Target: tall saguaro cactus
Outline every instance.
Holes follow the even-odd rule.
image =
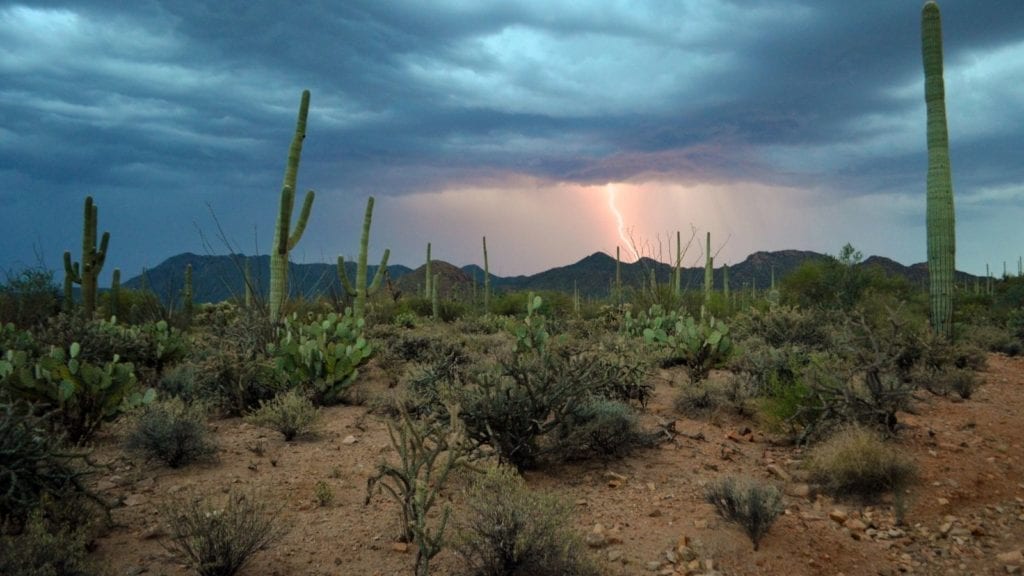
[[[72,262],[70,251],[64,251],[64,263],[66,276],[65,285],[65,296],[70,298],[70,287],[72,283],[81,285],[83,304],[86,317],[91,318],[95,310],[97,290],[97,280],[106,258],[109,239],[109,232],[104,232],[98,248],[96,244],[98,209],[91,196],[87,196],[84,205],[83,237],[81,262]]]
[[[433,278],[431,270],[431,243],[428,243],[427,246],[424,288],[424,297],[428,299],[432,298],[432,280]]]
[[[386,249],[383,254],[381,262],[371,283],[367,286],[367,263],[369,239],[374,201],[374,196],[368,198],[364,219],[357,263],[355,286],[349,281],[344,265],[344,258],[339,256],[337,261],[338,275],[342,285],[347,294],[354,296],[353,310],[355,318],[363,318],[367,296],[377,292],[386,273],[390,250]]]
[[[489,266],[486,236],[483,236],[483,243],[484,271],[485,272],[484,279],[484,294],[483,298],[484,304],[484,310],[485,314],[490,312],[490,281]]]
[[[310,94],[307,89],[302,95],[294,137],[290,147],[280,201],[280,206],[271,253],[270,274],[270,301],[269,305],[271,321],[275,322],[280,319],[281,309],[287,297],[288,289],[287,277],[290,252],[300,240],[306,226],[315,195],[312,190],[307,191],[299,217],[293,230],[291,222],[294,206],[296,181],[303,143],[305,136]]]
[[[925,96],[927,112],[927,136],[928,158],[927,187],[927,244],[932,327],[936,333],[948,339],[952,337],[953,285],[955,270],[955,220],[944,90],[941,18],[939,7],[933,0],[928,0],[922,10],[922,49],[925,79]]]
[[[713,258],[711,254],[711,245],[710,232],[707,232],[706,237],[705,269],[704,272],[704,299],[705,305],[710,304],[711,297],[713,286]]]
[[[194,305],[193,301],[194,297],[193,288],[193,269],[190,262],[185,268],[184,279],[184,284],[182,292],[183,311],[185,322],[190,324],[194,311]]]

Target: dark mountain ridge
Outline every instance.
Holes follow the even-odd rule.
[[[157,266],[124,282],[123,286],[139,290],[144,284],[165,302],[173,302],[181,293],[186,265],[192,264],[194,298],[196,302],[215,302],[242,297],[244,290],[243,269],[248,259],[258,294],[267,294],[269,287],[269,256],[247,256],[239,254],[210,256],[183,253],[169,258]],[[507,277],[490,275],[492,291],[523,290],[552,290],[566,292],[577,290],[585,297],[604,297],[610,294],[615,278],[616,258],[602,252],[596,252],[575,263],[543,271],[536,274]],[[739,263],[728,266],[729,285],[732,290],[769,288],[773,273],[777,282],[805,262],[831,257],[810,250],[757,251]],[[322,263],[289,264],[289,279],[292,295],[311,299],[320,296],[339,296],[342,291],[335,264]],[[469,292],[475,283],[477,290],[482,290],[484,273],[480,266],[473,264],[459,268],[435,259],[432,263],[432,273],[443,273],[442,287],[450,287],[452,294]],[[622,281],[625,286],[636,286],[649,281],[653,271],[657,283],[670,282],[673,266],[643,257],[638,262],[620,263]],[[925,263],[906,266],[885,257],[871,256],[859,265],[880,268],[890,275],[902,276],[916,286],[926,287],[928,271]],[[388,265],[388,275],[395,288],[405,294],[422,293],[425,270],[423,265],[415,270],[403,265]],[[681,283],[684,289],[697,289],[703,285],[704,267],[683,267]],[[716,289],[723,287],[723,267],[714,267],[714,281]],[[959,282],[975,279],[973,275],[958,271],[955,279]],[[356,263],[346,262],[345,267],[350,279],[354,279]],[[376,274],[377,266],[368,264],[368,275]]]

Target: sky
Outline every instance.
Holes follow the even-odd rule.
[[[919,0],[670,0],[628,1],[531,0],[161,1],[0,2],[0,272],[42,265],[61,272],[64,250],[80,260],[83,200],[91,194],[99,208],[99,229],[112,235],[101,285],[116,266],[126,279],[181,252],[267,254],[273,236],[285,161],[303,88],[312,94],[298,188],[317,191],[307,231],[291,254],[294,262],[329,262],[356,257],[367,196],[376,197],[370,251],[371,262],[390,247],[392,263],[420,266],[430,241],[433,257],[460,265],[482,262],[481,238],[487,235],[490,269],[500,275],[531,274],[621,246],[626,262],[640,254],[670,261],[676,230],[693,241],[683,264],[703,263],[701,240],[710,231],[717,264],[739,262],[758,250],[804,249],[834,254],[845,244],[908,264],[925,261],[925,178],[927,165]],[[1019,0],[942,0],[946,94],[957,223],[957,268],[975,273],[1015,268],[1024,247],[1024,4]]]

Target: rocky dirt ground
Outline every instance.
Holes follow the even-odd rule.
[[[786,575],[1021,574],[1024,539],[1024,359],[992,355],[982,385],[968,402],[921,394],[913,414],[900,415],[906,426],[897,441],[919,466],[921,482],[908,493],[905,523],[897,524],[892,499],[874,503],[834,501],[801,482],[801,450],[775,442],[775,438],[752,423],[721,415],[695,420],[678,418],[671,409],[674,389],[662,382],[644,420],[677,419],[675,441],[621,460],[549,467],[525,476],[531,489],[552,491],[575,504],[575,522],[608,575],[659,574]],[[187,569],[162,546],[168,538],[157,508],[169,499],[193,495],[222,499],[229,490],[254,493],[281,507],[280,519],[290,530],[279,542],[259,552],[242,573],[247,576],[324,575],[384,575],[412,573],[413,551],[395,540],[399,518],[396,504],[380,494],[365,506],[366,482],[380,460],[391,455],[385,421],[361,405],[325,409],[317,437],[286,444],[276,433],[231,418],[214,422],[219,461],[172,471],[124,454],[116,429],[101,439],[95,456],[111,465],[110,472],[96,479],[95,488],[121,504],[113,512],[118,526],[98,542],[95,553],[115,575],[187,575]],[[701,496],[706,483],[725,474],[747,476],[775,482],[786,492],[786,510],[755,552],[744,533],[718,517]],[[452,552],[444,551],[431,564],[436,574],[456,573],[458,564]],[[315,500],[316,483],[324,481],[335,495],[332,503],[320,507]],[[456,477],[445,494],[457,509],[466,480]],[[371,371],[362,386],[384,390],[384,375]]]

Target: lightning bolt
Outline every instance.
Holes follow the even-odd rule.
[[[628,236],[626,232],[623,217],[616,204],[616,190],[612,184],[608,184],[606,187],[608,199],[608,206],[616,220],[618,235],[624,246],[631,250],[636,260],[639,260],[640,257]]]

